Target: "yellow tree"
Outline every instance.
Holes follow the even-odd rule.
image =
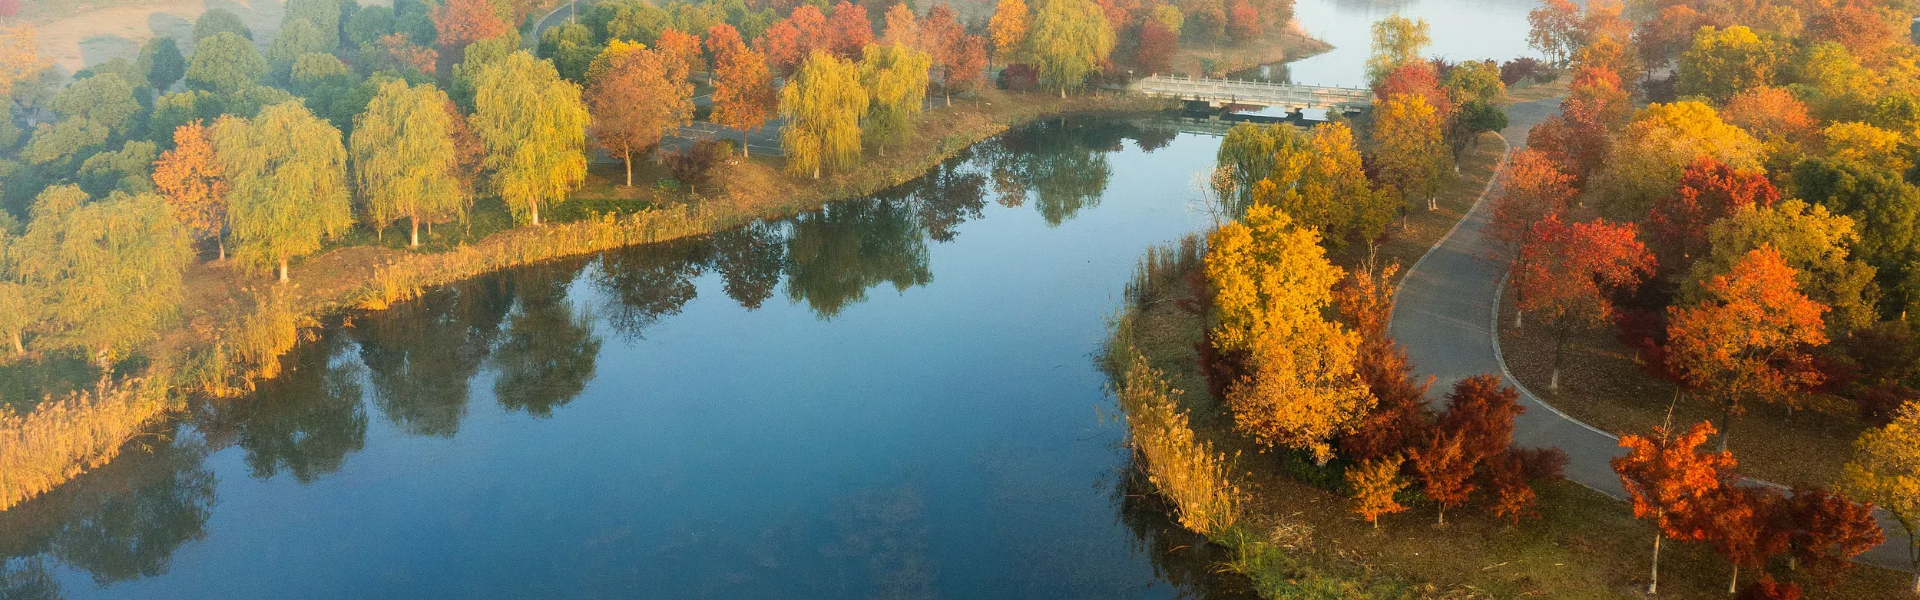
[[[1679,58],[1677,83],[1681,94],[1705,96],[1722,103],[1741,91],[1773,84],[1777,73],[1790,59],[1791,48],[1767,34],[1757,33],[1745,26],[1737,25],[1723,29],[1703,25],[1695,34],[1691,48]]]
[[[174,129],[173,136],[175,147],[160,156],[154,164],[152,178],[157,189],[173,212],[174,216],[192,237],[201,240],[212,239],[217,241],[219,260],[226,258],[225,230],[227,217],[227,196],[229,185],[223,175],[207,128],[198,120]]]
[[[1028,5],[1022,0],[999,0],[989,24],[989,28],[994,48],[994,57],[1004,63],[1017,62],[1023,58],[1030,26],[1030,11]]]
[[[1379,516],[1406,511],[1407,507],[1397,502],[1394,497],[1409,484],[1400,474],[1404,460],[1399,454],[1388,457],[1369,461],[1349,467],[1345,475],[1349,488],[1353,490],[1351,498],[1353,511],[1360,515],[1377,529]]]
[[[1116,42],[1115,34],[1100,5],[1091,0],[1048,0],[1034,18],[1027,40],[1027,52],[1038,64],[1040,75],[1056,87],[1062,99],[1071,90],[1077,90],[1089,75],[1097,71],[1106,61]]]
[[[1250,205],[1244,218],[1226,224],[1210,236],[1204,271],[1216,297],[1214,344],[1223,354],[1246,356],[1249,374],[1229,386],[1226,399],[1240,429],[1268,444],[1310,451],[1321,463],[1332,457],[1327,440],[1348,428],[1373,405],[1373,398],[1353,370],[1359,336],[1322,315],[1332,298],[1331,287],[1343,277],[1342,270],[1327,262],[1316,231],[1295,226],[1290,218],[1270,205]]]
[[[663,138],[691,122],[693,87],[683,78],[676,78],[675,58],[665,52],[645,49],[638,44],[614,40],[590,68],[586,101],[593,120],[589,129],[597,144],[611,154],[620,156],[626,167],[626,185],[632,186],[632,158],[635,153],[648,154],[655,150]]]
[[[749,155],[747,134],[760,129],[776,110],[779,97],[764,55],[751,49],[740,48],[716,57],[712,113],[709,117],[714,123],[742,131],[741,149],[743,156]]]
[[[409,246],[419,246],[419,223],[443,223],[459,217],[467,206],[466,187],[460,180],[462,175],[452,132],[454,117],[443,108],[451,101],[445,93],[429,84],[410,86],[399,80],[383,82],[363,113],[356,117],[351,143],[355,182],[366,206],[366,220],[381,230],[398,217],[407,217],[410,227]]]
[[[1749,399],[1792,404],[1795,395],[1822,381],[1805,349],[1826,344],[1822,316],[1829,308],[1807,298],[1797,290],[1796,273],[1771,246],[1753,250],[1732,266],[1729,274],[1716,276],[1702,287],[1705,300],[1693,306],[1669,306],[1668,365],[1689,388],[1722,403],[1725,411],[1721,428],[1721,450],[1725,450],[1730,431],[1730,419]]]
[[[35,31],[31,25],[17,24],[0,26],[0,97],[10,96],[14,85],[27,81],[37,76],[49,63],[38,54],[38,45]]]
[[[1642,220],[1657,200],[1673,193],[1687,165],[1700,157],[1711,157],[1736,170],[1761,170],[1762,146],[1752,135],[1721,120],[1713,108],[1694,100],[1667,104],[1653,103],[1635,115],[1612,148],[1607,167],[1596,184],[1604,213],[1613,220]]]
[[[585,141],[589,116],[578,86],[560,79],[552,64],[519,50],[503,60],[483,64],[474,75],[475,110],[469,121],[488,150],[483,163],[493,192],[508,203],[518,219],[539,225],[541,205],[560,202],[584,181],[586,169]]]
[[[352,224],[345,169],[346,154],[339,131],[307,110],[298,100],[265,107],[251,120],[225,116],[214,124],[212,137],[221,168],[230,183],[229,209],[236,259],[259,268],[277,266],[279,282],[287,282],[289,261],[319,250],[323,239],[334,237]]]
[[[1894,421],[1881,428],[1866,432],[1855,442],[1855,458],[1842,468],[1841,485],[1854,498],[1877,506],[1891,513],[1906,531],[1909,544],[1909,559],[1913,567],[1920,569],[1920,537],[1916,537],[1916,529],[1920,524],[1920,403],[1908,402],[1899,409]],[[1916,575],[1911,590],[1920,595],[1920,575]]]
[[[1379,170],[1380,181],[1399,190],[1406,202],[1422,197],[1426,200],[1428,210],[1437,210],[1436,192],[1454,173],[1451,153],[1445,144],[1442,120],[1437,111],[1424,97],[1416,94],[1396,94],[1377,104],[1373,124],[1374,158]]]
[[[859,66],[860,76],[870,99],[866,136],[880,146],[883,157],[886,146],[898,143],[910,134],[910,116],[921,112],[928,84],[928,75],[932,62],[929,53],[900,44],[876,45],[867,45],[863,50],[864,56]]]
[[[1372,43],[1372,54],[1366,62],[1366,72],[1370,85],[1376,87],[1391,74],[1403,67],[1423,59],[1419,56],[1431,42],[1429,25],[1422,19],[1409,19],[1400,15],[1391,15],[1371,25]]]
[[[818,179],[822,170],[850,167],[859,160],[863,137],[858,119],[867,111],[869,99],[855,65],[828,52],[816,50],[783,89],[780,113],[790,120],[783,132],[782,145],[787,157],[789,171],[797,174],[811,172],[813,178]]]

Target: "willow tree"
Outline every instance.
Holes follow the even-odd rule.
[[[30,227],[9,251],[21,280],[43,299],[38,346],[79,349],[92,355],[104,378],[114,361],[154,336],[159,327],[176,312],[182,298],[182,274],[192,259],[189,240],[158,195],[131,196],[116,192],[104,201],[88,203],[86,194],[74,185],[50,187],[34,202]]]
[[[1116,43],[1115,34],[1100,5],[1091,0],[1052,0],[1045,3],[1034,17],[1027,41],[1027,54],[1038,62],[1040,75],[1055,86],[1063,99],[1069,90],[1077,90],[1087,77],[1105,63]]]
[[[1366,72],[1370,86],[1377,86],[1386,80],[1388,75],[1405,66],[1421,60],[1420,54],[1431,42],[1430,27],[1424,19],[1412,19],[1399,15],[1391,15],[1371,25],[1372,43],[1372,53],[1366,63]]]
[[[277,267],[278,280],[286,283],[291,259],[318,251],[323,239],[334,237],[352,224],[345,168],[346,153],[338,129],[314,115],[296,100],[265,107],[251,120],[225,116],[213,126],[213,141],[222,171],[230,185],[228,200],[235,259],[258,268]]]
[[[395,218],[407,217],[410,227],[410,246],[419,246],[419,224],[447,222],[460,216],[467,204],[454,140],[450,132],[455,117],[443,108],[451,101],[445,93],[429,84],[409,86],[403,81],[391,80],[381,85],[364,113],[356,117],[351,142],[354,181],[365,202],[367,220],[382,229]]]
[[[870,102],[854,64],[825,51],[816,50],[783,89],[780,113],[790,121],[783,133],[782,144],[788,160],[788,170],[797,174],[811,172],[813,178],[818,179],[823,168],[851,167],[860,157],[862,137],[859,121]]]
[[[920,113],[926,93],[932,60],[928,53],[900,44],[866,45],[863,58],[859,66],[860,76],[870,98],[867,135],[883,148],[903,140],[910,132],[910,115]]]
[[[25,353],[24,335],[38,320],[42,304],[38,297],[39,291],[25,283],[14,266],[14,249],[17,244],[10,227],[0,227],[0,342],[6,343],[16,355]],[[10,216],[0,213],[0,224],[11,224]]]
[[[586,170],[585,140],[589,114],[578,86],[561,79],[552,64],[519,50],[502,60],[485,64],[473,76],[475,111],[470,124],[488,149],[484,163],[492,191],[508,203],[519,220],[539,225],[541,204],[560,202],[584,181]]]
[[[589,130],[596,143],[610,154],[621,157],[626,167],[626,186],[632,186],[632,160],[634,154],[648,155],[655,150],[663,138],[691,122],[693,87],[682,77],[674,77],[674,70],[684,68],[669,66],[667,53],[646,49],[638,44],[614,40],[595,60],[589,71],[585,100],[593,119]]]

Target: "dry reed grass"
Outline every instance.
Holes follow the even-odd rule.
[[[0,408],[0,510],[4,510],[46,492],[86,470],[99,466],[110,460],[149,423],[173,408],[166,395],[166,384],[151,379],[137,378],[44,401],[31,412],[23,414]]]

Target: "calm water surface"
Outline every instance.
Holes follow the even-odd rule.
[[[1150,121],[1053,120],[980,145],[900,190],[698,240],[528,267],[452,286],[390,311],[354,318],[288,358],[294,368],[250,398],[203,404],[169,432],[53,493],[0,515],[0,598],[490,598],[533,597],[786,598],[1241,598],[1237,582],[1208,573],[1217,556],[1197,555],[1134,479],[1094,359],[1123,285],[1143,248],[1203,228],[1211,218],[1192,206],[1192,177],[1210,167],[1218,139]],[[1369,22],[1399,10],[1434,23],[1435,53],[1458,59],[1524,54],[1526,0],[1450,0],[1420,3],[1301,0],[1301,22],[1339,48],[1282,70],[1300,83],[1361,84]]]

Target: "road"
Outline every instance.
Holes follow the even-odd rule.
[[[1559,447],[1569,455],[1566,476],[1571,481],[1622,500],[1625,496],[1619,477],[1612,471],[1609,460],[1624,453],[1616,437],[1558,411],[1518,382],[1505,367],[1494,326],[1505,273],[1504,266],[1486,258],[1490,253],[1482,232],[1492,213],[1490,198],[1498,183],[1491,185],[1457,226],[1410,269],[1397,292],[1390,332],[1405,348],[1417,371],[1438,378],[1433,389],[1442,393],[1458,381],[1476,375],[1497,373],[1518,390],[1526,410],[1516,421],[1515,445],[1526,447]],[[1531,128],[1557,111],[1558,98],[1512,105],[1509,109],[1510,126],[1500,133],[1512,149],[1519,149]],[[1881,522],[1889,542],[1859,557],[1861,563],[1910,572],[1905,532],[1884,513]]]

